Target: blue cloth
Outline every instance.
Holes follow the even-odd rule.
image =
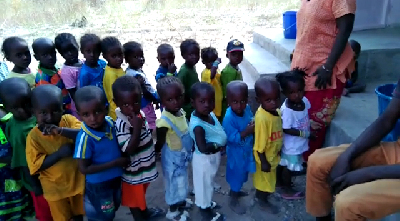
[[[78,134],[76,141],[75,147],[74,158],[81,159],[86,159],[91,160],[92,164],[103,164],[114,160],[121,157],[121,152],[118,143],[115,130],[114,123],[110,117],[106,116],[105,120],[108,125],[107,127],[107,131],[105,132],[96,131],[90,128],[84,123],[82,123],[81,131]],[[124,170],[120,167],[115,167],[93,174],[86,174],[86,182],[93,183],[98,183],[110,180],[121,176]]]
[[[188,165],[192,158],[193,141],[188,132],[183,132],[178,129],[167,117],[163,116],[161,118],[165,120],[171,127],[177,135],[181,139],[182,149],[179,151],[172,151],[168,146],[166,142],[162,149],[161,157],[161,161],[163,173],[165,188],[165,200],[168,205],[173,205],[182,202],[184,202],[188,195],[189,190],[188,171]]]
[[[106,66],[106,62],[104,60],[100,59],[98,61],[98,65],[95,69],[90,67],[85,64],[82,65],[79,77],[79,88],[86,86],[95,86],[99,87],[103,90],[103,83],[104,71]]]
[[[240,133],[245,130],[245,129],[254,118],[254,116],[248,104],[242,117],[235,114],[230,107],[227,110],[222,124],[227,135],[227,149],[226,153],[227,155],[226,178],[227,182],[230,184],[232,191],[239,192],[243,184],[247,181],[248,173],[251,172],[255,172],[255,162],[253,154],[254,135],[250,135],[241,140]]]
[[[156,72],[156,76],[155,78],[157,83],[158,81],[158,80],[162,78],[167,76],[168,70],[168,68],[162,67],[161,64]],[[175,78],[177,76],[177,72],[175,72],[174,74]]]
[[[141,77],[145,80],[144,85],[141,85],[142,89],[142,94],[141,105],[141,109],[145,108],[147,105],[151,103],[155,100],[159,101],[159,99],[160,99],[156,90],[151,86],[150,82],[147,78],[143,71],[141,69],[137,70],[132,69],[128,67],[126,70],[126,75],[136,77],[134,78],[138,78],[139,75]]]
[[[114,219],[116,212],[120,206],[121,202],[121,178],[116,178],[111,180],[99,183],[92,184],[90,183],[86,183],[85,188],[85,200],[84,198],[85,213],[88,221],[109,221]]]
[[[205,133],[205,139],[207,143],[214,143],[218,145],[219,146],[225,146],[227,141],[227,136],[222,126],[212,111],[210,114],[213,119],[215,124],[213,125],[209,123],[202,120],[196,116],[195,117],[194,112],[193,112],[190,119],[189,128],[190,136],[191,136],[193,140],[195,140],[194,129],[198,126],[202,127],[204,129]],[[198,148],[196,142],[194,142],[195,144],[195,152],[201,154],[201,153]]]
[[[0,82],[7,78],[7,77],[9,73],[8,67],[7,66],[5,62],[1,62],[0,60]]]

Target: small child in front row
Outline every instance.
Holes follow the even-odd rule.
[[[74,96],[76,91],[78,87],[78,81],[80,73],[81,68],[83,63],[79,60],[78,56],[79,50],[79,46],[75,38],[72,34],[68,33],[59,33],[55,38],[55,46],[57,50],[65,60],[65,62],[61,69],[60,75],[67,90],[71,99],[71,107],[72,115],[78,118],[74,101]]]
[[[155,75],[156,82],[162,78],[168,76],[177,76],[177,71],[176,73],[177,68],[175,64],[174,63],[175,59],[175,55],[173,47],[169,44],[161,44],[157,49],[157,59],[160,64],[160,65],[156,72],[156,77]]]
[[[12,78],[14,77],[21,78],[27,81],[31,89],[35,88],[35,83],[36,73],[32,73],[29,67],[31,60],[31,54],[29,49],[28,44],[25,40],[19,37],[14,36],[4,39],[2,47],[2,51],[6,59],[14,64],[14,67],[8,75],[7,78]]]
[[[60,73],[60,69],[55,66],[56,62],[56,50],[55,45],[51,39],[45,38],[39,38],[34,41],[32,45],[33,50],[35,59],[39,62],[38,71],[36,75],[36,79],[35,80],[36,86],[49,84],[54,85],[59,88],[62,92],[63,104],[63,110],[65,114],[71,114],[71,98],[61,78]]]
[[[185,98],[183,108],[187,115],[186,116],[187,119],[190,120],[191,114],[194,110],[191,104],[191,88],[195,83],[199,82],[199,80],[195,65],[197,64],[200,58],[200,46],[195,40],[191,39],[186,39],[180,44],[181,56],[184,58],[185,62],[181,67],[178,73],[178,77],[184,86],[185,92]]]
[[[123,55],[123,49],[121,44],[119,40],[115,37],[107,37],[102,40],[101,45],[103,56],[107,60],[107,65],[105,68],[103,80],[103,88],[105,92],[109,105],[109,111],[108,115],[114,120],[116,120],[116,115],[115,111],[116,107],[112,91],[112,86],[116,79],[120,77],[125,75],[125,71],[121,67],[124,58]]]
[[[9,78],[0,83],[0,98],[4,104],[5,110],[9,110],[12,115],[8,120],[6,127],[5,134],[9,143],[12,145],[12,152],[11,167],[21,179],[22,188],[23,187],[28,190],[35,208],[36,215],[36,219],[40,221],[53,221],[50,211],[49,206],[43,195],[43,192],[37,175],[31,177],[26,158],[26,139],[30,131],[36,126],[37,122],[35,116],[33,116],[31,104],[31,90],[29,84],[23,78]]]
[[[236,214],[244,214],[246,210],[239,202],[239,198],[248,195],[246,192],[242,192],[241,189],[244,183],[247,182],[249,172],[254,174],[255,170],[255,164],[253,155],[254,135],[254,116],[248,104],[248,85],[242,81],[232,81],[227,86],[227,99],[229,106],[227,110],[222,124],[227,135],[227,154],[226,179],[230,186],[230,201],[229,206]]]
[[[303,171],[303,162],[304,162],[302,154],[309,149],[308,143],[308,139],[314,136],[310,132],[310,122],[308,114],[308,110],[311,108],[311,104],[304,95],[305,81],[306,73],[300,69],[296,69],[282,73],[277,74],[276,77],[286,98],[280,109],[281,113],[283,133],[284,131],[280,164],[277,177],[281,182],[283,189],[282,198],[289,200],[300,199],[304,197],[304,193],[294,190],[292,186],[292,171]]]
[[[159,98],[157,92],[151,85],[149,81],[143,71],[142,68],[145,61],[141,44],[131,41],[124,44],[123,47],[125,60],[129,65],[125,72],[127,76],[132,76],[138,79],[139,83],[140,83],[143,95],[141,101],[141,110],[145,113],[146,119],[149,125],[150,130],[152,131],[156,129],[156,120],[157,118],[153,104],[159,104]]]
[[[215,108],[213,112],[216,115],[220,122],[222,122],[222,104],[223,94],[220,79],[221,75],[219,69],[218,71],[218,66],[221,62],[219,58],[218,57],[218,53],[216,49],[212,47],[207,47],[209,48],[203,48],[201,51],[201,55],[202,63],[207,67],[202,71],[201,76],[201,81],[204,82],[210,83],[213,87],[215,91]]]
[[[130,160],[126,157],[121,157],[121,153],[117,139],[113,120],[107,115],[108,111],[107,100],[103,91],[99,88],[95,86],[87,86],[77,90],[75,98],[78,112],[83,122],[82,127],[77,137],[77,141],[75,145],[74,158],[78,159],[79,169],[81,173],[86,175],[85,194],[85,209],[87,220],[102,220],[109,221],[113,220],[121,202],[121,176],[123,172],[122,167],[127,165]]]
[[[177,77],[168,77],[161,78],[157,85],[157,90],[161,96],[161,103],[165,109],[162,113],[161,118],[157,120],[157,137],[156,150],[162,150],[161,159],[163,173],[164,177],[165,193],[165,199],[169,207],[168,212],[165,217],[170,220],[186,220],[190,214],[184,210],[190,208],[191,204],[186,201],[189,191],[188,170],[188,166],[192,158],[193,141],[189,134],[185,113],[182,109],[184,92],[183,85]]]
[[[279,153],[281,149],[283,141],[283,135],[282,122],[279,109],[280,101],[280,90],[278,82],[276,80],[267,78],[260,78],[256,81],[255,85],[256,101],[261,104],[255,115],[255,138],[253,151],[256,163],[256,171],[253,177],[253,183],[256,190],[256,200],[260,206],[272,213],[275,214],[279,212],[279,208],[270,202],[271,194],[275,192],[276,182],[276,170],[280,161],[280,157]]]
[[[214,211],[217,205],[212,199],[214,188],[214,181],[221,159],[221,149],[226,146],[227,138],[224,129],[221,125],[213,112],[212,112],[215,106],[215,92],[213,88],[210,84],[204,82],[200,82],[193,85],[191,91],[191,102],[195,110],[192,115],[189,125],[189,131],[192,138],[195,142],[195,150],[193,154],[192,166],[193,170],[193,181],[195,197],[195,203],[200,209],[203,220],[212,221],[217,221],[224,220],[224,215]]]
[[[101,39],[97,35],[93,34],[84,34],[80,39],[80,50],[84,57],[85,61],[81,68],[78,83],[78,88],[82,88],[82,87],[91,85],[92,86],[96,86],[103,89],[103,83],[104,71],[106,64],[105,60],[99,59],[101,52]]]
[[[38,125],[32,129],[28,135],[26,143],[26,154],[27,162],[31,175],[39,174],[39,180],[40,180],[45,198],[48,202],[53,220],[58,221],[83,220],[84,208],[84,187],[85,177],[79,172],[77,162],[72,156],[75,144],[75,139],[81,127],[81,122],[71,115],[63,115],[62,91],[54,85],[42,85],[35,88],[32,93],[32,101],[33,111],[36,117]]]
[[[123,154],[130,157],[130,163],[124,170],[122,177],[122,206],[129,207],[135,221],[143,221],[164,215],[164,211],[158,208],[148,208],[146,204],[146,192],[150,182],[154,181],[158,177],[158,173],[156,169],[155,150],[153,140],[144,113],[140,110],[141,92],[141,88],[139,82],[133,76],[124,76],[117,79],[112,86],[115,103],[118,107],[115,111],[117,116],[116,125],[116,133],[119,145],[122,150]]]

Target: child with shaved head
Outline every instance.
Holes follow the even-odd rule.
[[[254,127],[253,114],[248,103],[248,86],[242,81],[235,80],[228,83],[226,90],[229,107],[227,110],[222,124],[228,137],[227,142],[227,156],[226,179],[230,186],[230,199],[229,206],[236,214],[243,214],[247,211],[243,206],[239,204],[239,197],[248,195],[247,193],[240,191],[243,185],[247,180],[249,172],[255,172],[255,167],[253,154],[254,134]]]

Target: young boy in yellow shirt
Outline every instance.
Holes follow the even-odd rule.
[[[71,115],[63,115],[63,107],[62,92],[57,86],[51,85],[40,85],[33,90],[32,97],[33,112],[37,119],[38,126],[34,127],[28,135],[26,143],[26,154],[27,162],[31,175],[38,174],[43,190],[44,197],[48,202],[53,220],[62,221],[79,220],[83,220],[84,211],[83,198],[85,178],[78,170],[78,165],[76,160],[72,158],[74,148],[75,140],[81,126],[81,122]]]

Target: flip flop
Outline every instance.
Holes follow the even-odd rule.
[[[157,207],[152,207],[154,208],[148,208],[147,211],[146,218],[149,220],[154,218],[158,218],[164,216],[165,216],[165,214],[164,210],[161,209]]]
[[[302,192],[296,192],[296,193],[292,195],[288,194],[281,194],[281,196],[283,199],[290,200],[296,200],[303,199],[304,197],[304,193]]]

